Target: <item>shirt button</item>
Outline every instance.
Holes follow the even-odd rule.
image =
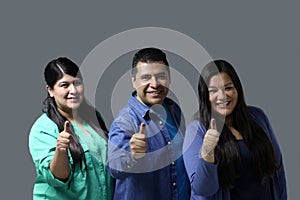
[[[159,121],[159,124],[162,125],[164,123],[161,121]]]
[[[173,182],[173,186],[176,186],[176,182]]]
[[[175,162],[170,163],[173,165],[175,165]]]
[[[129,165],[127,165],[127,168],[131,168],[131,166]]]
[[[171,143],[169,140],[168,144],[170,145]]]

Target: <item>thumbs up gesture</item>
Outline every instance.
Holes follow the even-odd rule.
[[[146,135],[145,133],[146,125],[143,123],[142,122],[139,128],[139,132],[134,134],[133,135],[130,140],[130,146],[131,154],[133,158],[138,159],[144,157],[146,154],[147,146]]]
[[[210,125],[210,129],[208,129],[204,137],[203,143],[201,151],[201,157],[208,161],[208,160],[213,162],[214,160],[214,152],[215,148],[218,143],[220,134],[217,130],[216,123],[215,119],[211,119]]]
[[[68,150],[71,140],[71,134],[69,132],[70,127],[70,123],[69,121],[65,121],[64,125],[64,129],[59,135],[57,139],[57,142],[56,149],[61,152],[66,152]]]

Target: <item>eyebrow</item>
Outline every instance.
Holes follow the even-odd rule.
[[[71,82],[65,81],[60,81],[62,82],[58,82],[58,84],[62,84],[69,83]]]
[[[160,72],[155,74],[147,73],[142,74],[139,76],[143,76],[145,75],[148,76],[146,75],[153,76],[163,75],[167,75],[167,73],[166,72]]]
[[[235,85],[231,82],[227,82],[229,83],[224,84],[224,87],[231,85]],[[208,86],[208,88],[216,88],[218,87],[212,86]]]
[[[151,74],[147,73],[143,74],[141,74],[140,77],[142,77],[153,76]]]
[[[224,88],[225,87],[229,85],[233,85],[233,83],[231,82],[227,82],[229,83],[224,84]]]
[[[161,72],[156,74],[154,75],[167,75],[167,73],[165,72]]]

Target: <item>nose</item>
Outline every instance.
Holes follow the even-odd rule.
[[[217,93],[217,99],[220,100],[225,100],[226,98],[226,94],[224,89],[219,89]]]
[[[156,87],[160,84],[158,80],[154,75],[150,80],[150,86],[152,87]]]
[[[69,92],[73,94],[76,93],[77,93],[77,89],[74,84],[70,84],[69,87]]]

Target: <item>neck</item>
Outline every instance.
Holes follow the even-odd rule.
[[[232,115],[228,116],[227,116],[225,120],[225,123],[227,127],[232,127],[233,125],[233,119]]]
[[[70,109],[69,111],[65,111],[58,108],[59,111],[61,115],[63,115],[68,121],[72,122],[76,122],[80,121],[80,118],[78,113],[77,110],[74,110]]]

